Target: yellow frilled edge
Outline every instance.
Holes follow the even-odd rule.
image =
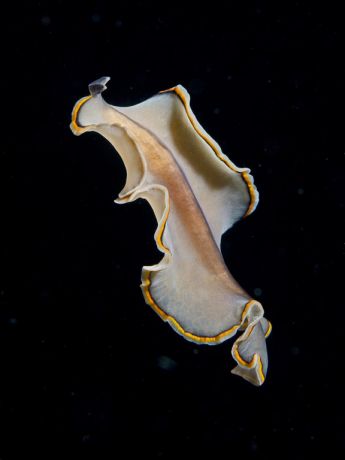
[[[78,124],[77,121],[78,113],[83,104],[87,102],[93,96],[89,95],[79,100],[75,105],[72,112],[72,117],[71,126],[70,124],[72,131],[76,134],[80,134],[81,130],[81,128]]]
[[[150,291],[151,279],[151,271],[143,270],[142,290],[147,304],[160,316],[163,321],[169,322],[174,329],[188,340],[201,344],[217,344],[233,336],[236,332],[244,323],[248,312],[252,305],[257,302],[253,299],[246,303],[241,316],[241,322],[213,337],[199,336],[186,331],[176,319],[164,312],[164,311],[155,301],[152,296]],[[265,379],[261,357],[256,353],[254,354],[252,360],[248,362],[242,358],[239,352],[237,344],[235,342],[233,351],[234,357],[241,366],[251,369],[255,367],[258,362],[259,366],[260,385],[265,381]],[[272,325],[268,320],[268,327],[265,333],[265,339],[269,336],[272,330]],[[249,337],[254,328],[253,326],[247,337]]]
[[[256,198],[256,192],[252,182],[247,171],[242,171],[220,152],[210,136],[200,130],[196,118],[191,110],[185,94],[181,89],[181,88],[177,86],[162,91],[159,93],[173,92],[179,97],[183,104],[186,111],[187,116],[193,127],[197,133],[211,148],[219,159],[229,167],[233,171],[239,173],[246,184],[250,197],[250,202],[247,210],[243,217],[244,218],[251,214],[255,208]]]

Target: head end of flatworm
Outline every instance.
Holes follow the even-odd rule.
[[[92,97],[102,93],[103,91],[107,89],[106,83],[107,85],[108,81],[109,83],[110,77],[102,77],[94,81],[88,85],[89,91]]]

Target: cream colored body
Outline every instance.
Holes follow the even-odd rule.
[[[225,264],[220,249],[221,235],[239,219],[255,208],[257,201],[257,193],[248,169],[238,168],[221,152],[220,148],[199,125],[190,109],[188,93],[180,86],[171,91],[163,93],[132,107],[116,107],[108,105],[99,93],[76,104],[72,117],[72,129],[77,135],[87,131],[96,131],[108,140],[122,157],[127,171],[126,185],[115,202],[124,203],[140,198],[146,199],[153,208],[158,224],[155,236],[158,248],[165,254],[157,266],[143,267],[142,288],[146,302],[182,336],[197,343],[217,344],[235,334],[238,329],[245,330],[233,346],[232,353],[238,365],[233,371],[255,384],[263,383],[267,368],[267,357],[265,337],[270,331],[270,325],[263,317],[263,309],[260,303],[252,299],[233,278]]]

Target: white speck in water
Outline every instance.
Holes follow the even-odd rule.
[[[91,18],[94,23],[100,23],[101,20],[101,16],[98,14],[96,13],[92,15]]]
[[[176,368],[177,364],[174,360],[167,356],[166,356],[163,355],[158,357],[158,365],[161,369],[165,370],[170,371],[174,370]]]
[[[42,16],[41,20],[41,24],[44,26],[47,26],[51,24],[51,18],[48,16]]]
[[[300,354],[300,350],[299,347],[295,346],[294,346],[292,347],[291,348],[291,353],[295,356],[299,355]]]

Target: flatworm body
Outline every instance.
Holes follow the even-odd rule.
[[[137,105],[126,107],[116,107],[105,102],[101,94],[106,88],[108,76],[89,84],[90,95],[78,101],[73,109],[71,129],[77,135],[90,131],[98,132],[111,143],[123,160],[127,173],[125,186],[115,201],[121,205],[139,198],[147,199],[152,208],[158,223],[154,237],[158,248],[163,254],[161,261],[154,266],[143,266],[141,287],[145,300],[162,319],[188,340],[201,344],[218,344],[231,337],[238,331],[243,332],[232,346],[232,355],[238,365],[231,371],[256,385],[264,383],[268,364],[265,340],[271,330],[271,324],[265,319],[262,305],[248,295],[232,276],[224,262],[220,249],[221,235],[237,221],[253,212],[258,202],[258,194],[249,169],[236,167],[198,122],[190,107],[190,98],[186,90],[180,85],[163,92]]]

